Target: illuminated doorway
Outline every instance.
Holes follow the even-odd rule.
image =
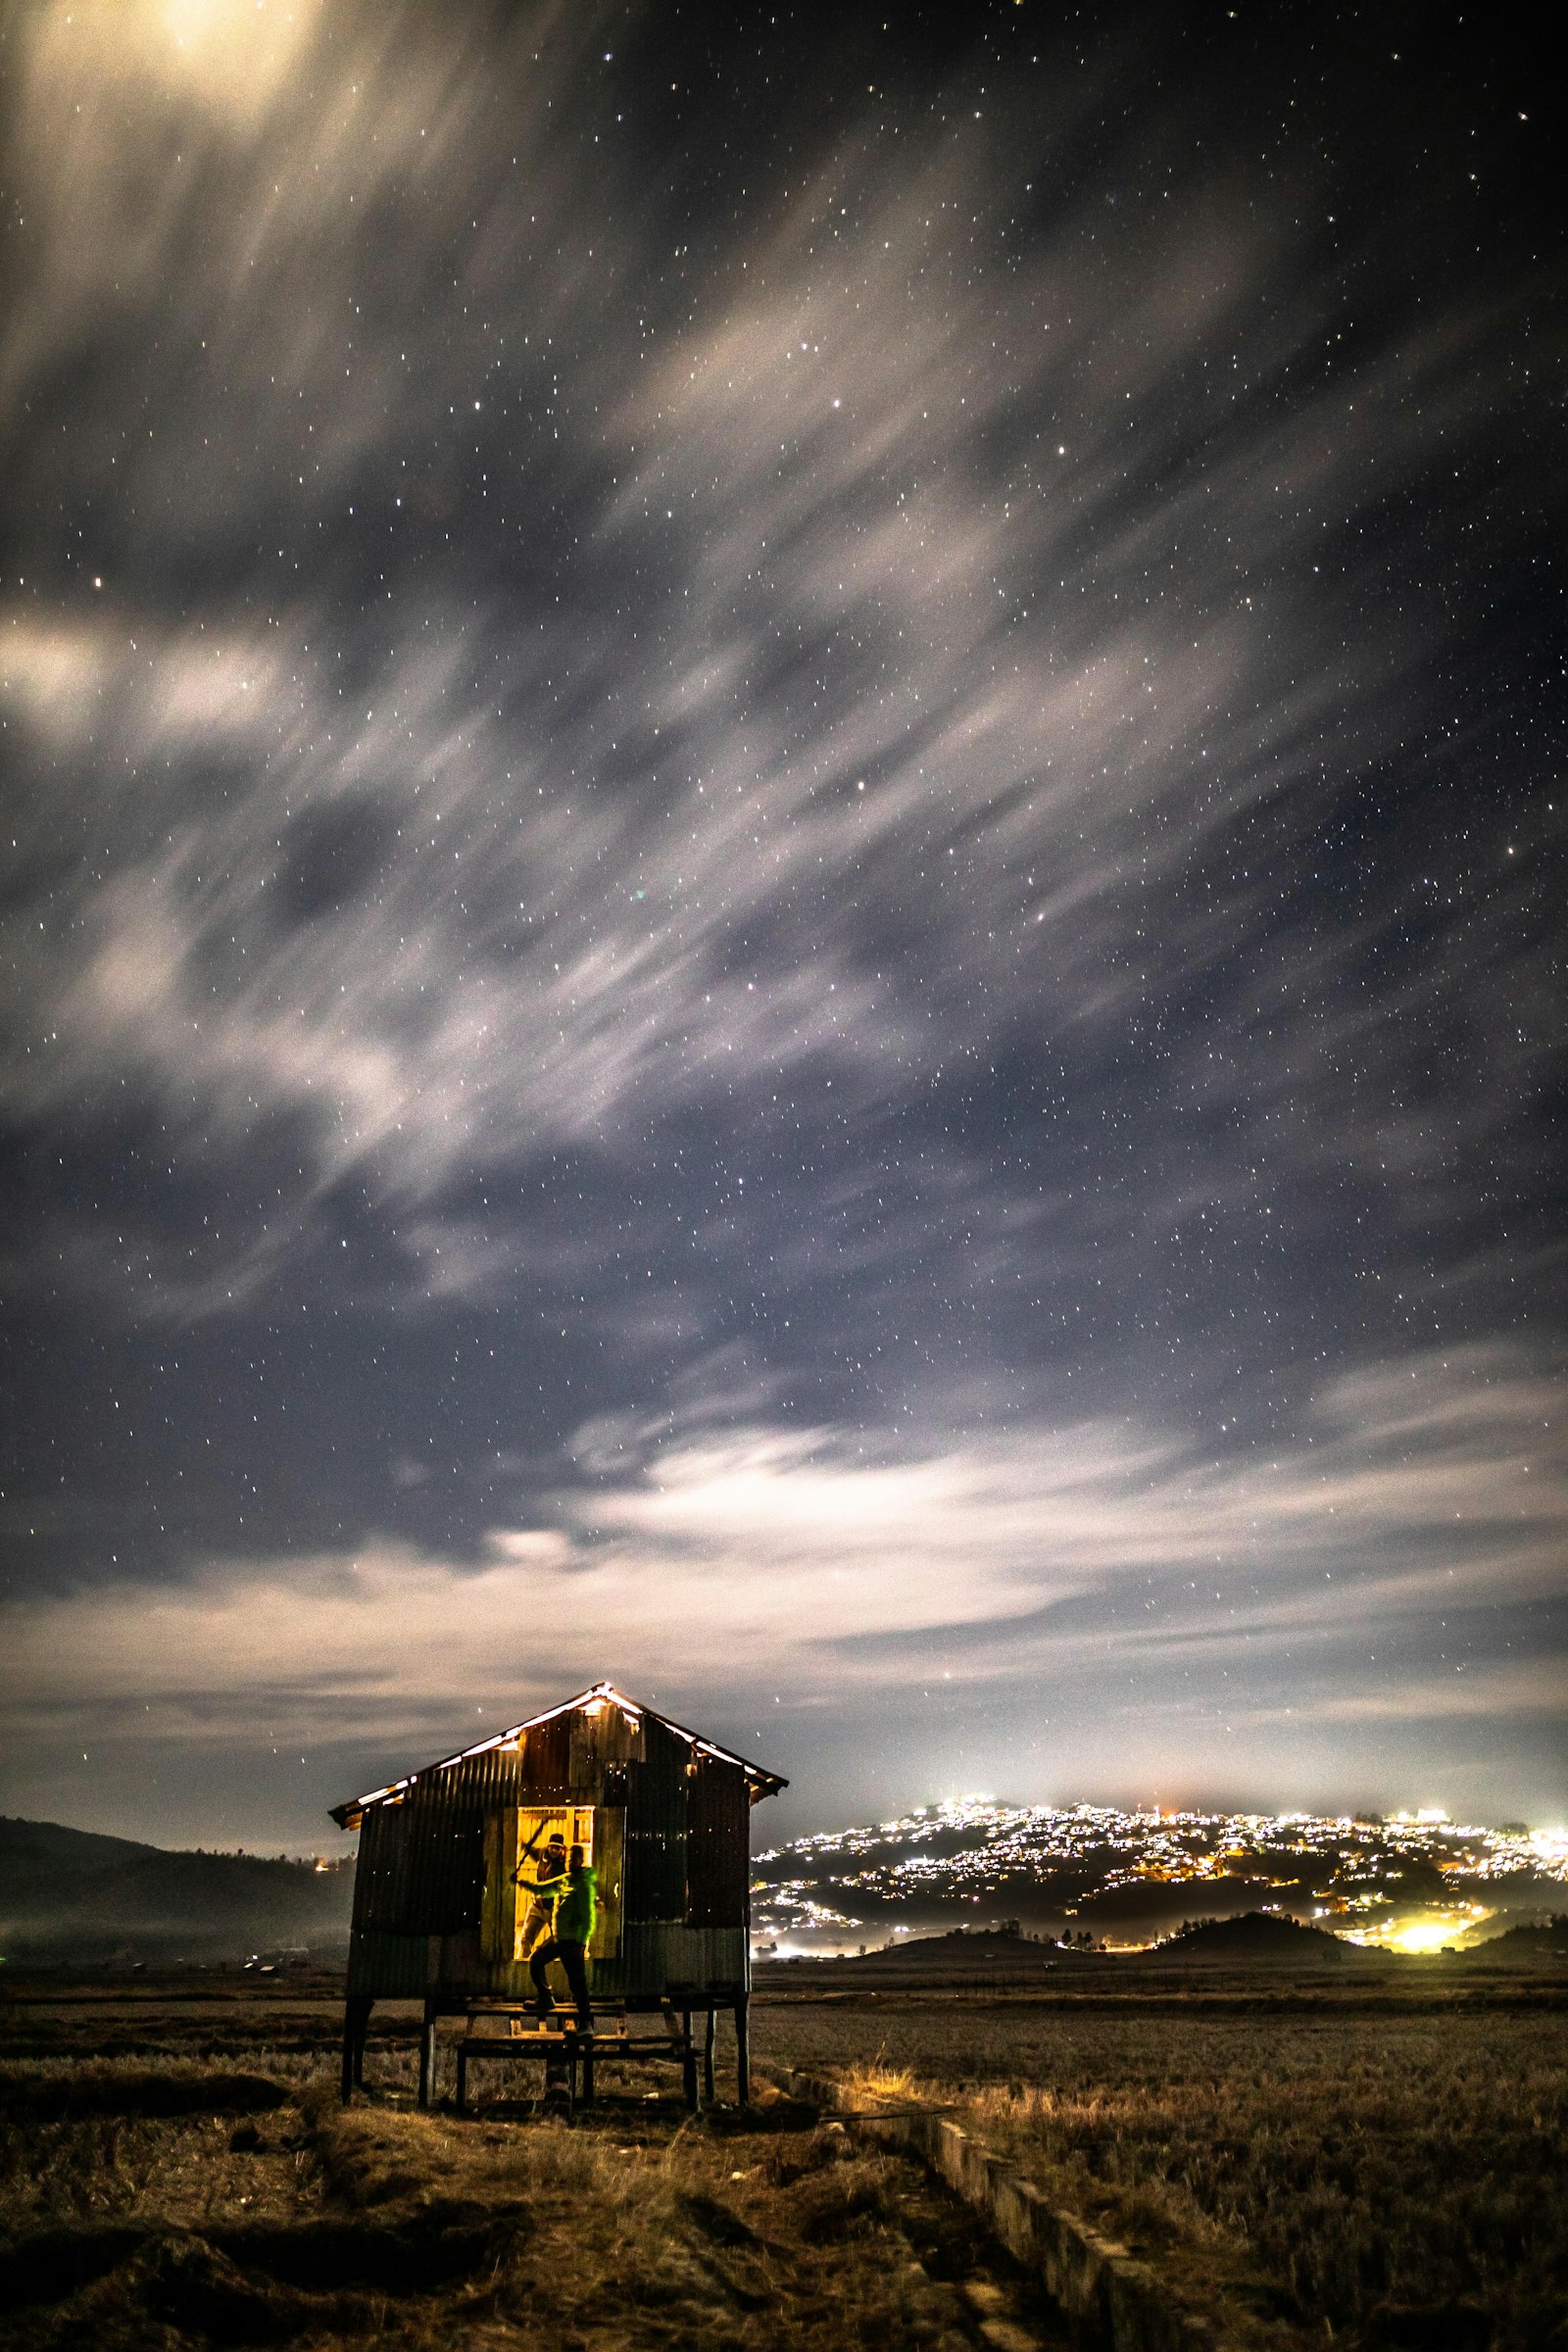
[[[568,1852],[574,1844],[583,1848],[583,1860],[597,1871],[598,1918],[588,1951],[593,1959],[615,1957],[620,1949],[622,1891],[623,1808],[589,1806],[563,1804],[518,1808],[511,1870],[516,1889],[513,1960],[522,1962],[543,1935],[530,1890],[552,1834],[559,1833]]]

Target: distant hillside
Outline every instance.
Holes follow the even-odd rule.
[[[960,1929],[933,1936],[902,1937],[841,1964],[847,1969],[862,1973],[896,1972],[923,1976],[951,1973],[966,1977],[995,1973],[1008,1977],[1025,1976],[1078,1961],[1080,1955],[1067,1953],[1054,1940],[1039,1940],[1015,1932]]]
[[[1366,1960],[1369,1954],[1332,1935],[1283,1917],[1253,1911],[1242,1917],[1200,1923],[1158,1946],[1159,1959],[1199,1961],[1343,1965]]]
[[[338,1957],[346,1950],[353,1877],[348,1869],[318,1873],[310,1864],[234,1854],[174,1851],[64,1827],[0,1817],[0,1955],[12,1960],[100,1962],[112,1959],[232,1961],[267,1949],[305,1948],[321,1960]]]
[[[1016,1928],[973,1928],[959,1927],[936,1935],[904,1938],[888,1945],[880,1956],[899,1960],[913,1952],[929,1956],[946,1951],[969,1961],[982,1958],[1016,1961],[1020,1959],[1054,1960],[1060,1957],[1054,1938],[1044,1942],[1020,1933]]]
[[[1330,1918],[1366,1935],[1446,1917],[1463,1902],[1519,1916],[1562,1906],[1568,1854],[1523,1825],[1464,1826],[1438,1816],[1260,1814],[1008,1803],[974,1795],[920,1808],[896,1819],[816,1833],[756,1855],[753,1929],[762,1950],[826,1952],[883,1943],[897,1931],[920,1936],[956,1924],[1005,1918],[1050,1936],[1125,1945],[1152,1943],[1198,1912],[1209,1919],[1260,1913]]]
[[[1518,1923],[1495,1935],[1473,1941],[1466,1947],[1469,1954],[1490,1959],[1552,1959],[1568,1957],[1568,1913],[1543,1921]]]

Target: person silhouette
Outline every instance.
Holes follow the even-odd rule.
[[[597,1871],[585,1861],[582,1845],[571,1845],[564,1875],[553,1883],[553,1915],[549,1936],[533,1948],[528,1965],[536,1995],[536,2014],[542,2026],[554,2015],[555,2005],[548,1980],[548,1969],[553,1960],[561,1963],[573,2000],[578,2032],[592,2033],[592,2012],[588,1974],[587,1946],[592,1936],[597,1916]]]

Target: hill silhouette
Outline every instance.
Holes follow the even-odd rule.
[[[1568,1957],[1568,1914],[1560,1914],[1546,1920],[1517,1923],[1494,1935],[1475,1940],[1467,1948],[1470,1956],[1494,1960],[1502,1959],[1546,1960]]]
[[[932,1936],[901,1937],[842,1965],[858,1969],[890,1968],[919,1973],[949,1969],[964,1974],[994,1969],[1015,1975],[1059,1965],[1066,1955],[1054,1940],[1039,1941],[1018,1933],[1000,1930],[957,1929]]]
[[[1237,1918],[1200,1922],[1158,1946],[1158,1958],[1197,1961],[1340,1965],[1366,1960],[1368,1954],[1333,1935],[1275,1914],[1253,1911]]]
[[[755,1981],[761,1986],[807,1982],[840,1987],[960,1986],[973,1990],[991,1984],[1011,1988],[1038,1984],[1043,1988],[1060,1983],[1062,1975],[1102,1970],[1109,1964],[1102,1953],[1066,1947],[1050,1936],[1038,1937],[1015,1930],[962,1928],[926,1936],[901,1936],[858,1954],[778,1960],[763,1955],[755,1962]]]
[[[319,1959],[339,1958],[346,1949],[352,1887],[349,1870],[318,1872],[311,1864],[233,1853],[175,1851],[47,1823],[0,1817],[0,1955],[14,1961],[99,1963],[111,1960],[228,1962],[270,1949],[304,1949]]]

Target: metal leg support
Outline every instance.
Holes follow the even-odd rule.
[[[705,2028],[703,2069],[704,2097],[709,2104],[712,2103],[714,2096],[714,2072],[715,2011],[710,2003],[705,2014]]]

